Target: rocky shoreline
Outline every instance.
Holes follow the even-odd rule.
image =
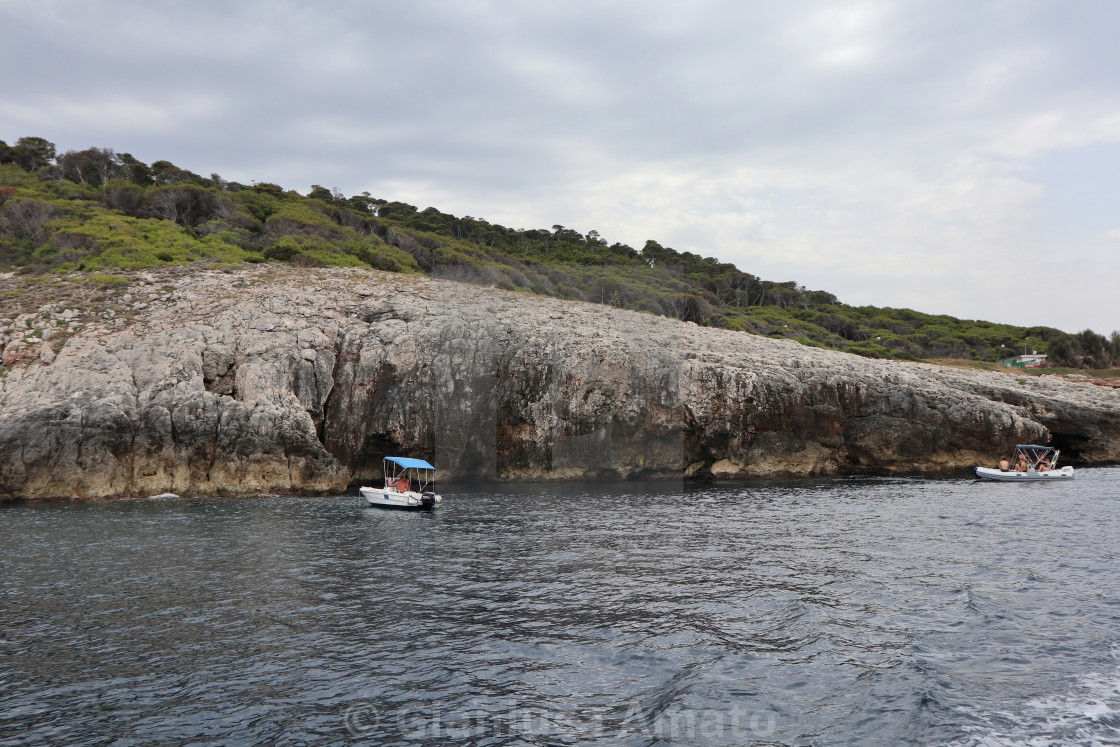
[[[950,472],[992,462],[1018,442],[1054,442],[1078,465],[1120,462],[1120,391],[1080,377],[1035,377],[870,359],[638,313],[420,277],[345,268],[296,268],[266,265],[232,270],[179,268],[97,280],[0,278],[5,303],[0,332],[0,500],[132,496],[171,492],[186,495],[242,495],[282,492],[333,492],[379,477],[381,455],[394,452],[433,459],[446,479],[536,480],[673,476],[735,478]]]

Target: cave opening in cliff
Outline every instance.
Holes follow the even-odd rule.
[[[1088,464],[1082,455],[1090,443],[1090,439],[1080,434],[1070,434],[1051,432],[1052,439],[1050,445],[1060,450],[1061,454],[1061,464],[1073,466],[1084,466]]]
[[[475,439],[470,439],[453,459],[452,464],[455,470],[455,479],[468,484],[475,484],[489,481],[496,478],[496,454],[493,448],[486,444],[478,444]]]
[[[350,469],[355,481],[380,479],[382,472],[382,461],[385,456],[410,456],[411,454],[394,439],[384,434],[369,434],[363,441],[360,450],[356,453],[348,453],[348,450],[336,448],[342,444],[325,443],[325,448],[343,464]]]

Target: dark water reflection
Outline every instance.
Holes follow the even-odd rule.
[[[594,485],[445,491],[446,506],[432,515],[362,509],[357,499],[166,500],[9,506],[1,509],[0,739],[4,744],[299,743],[440,744],[1120,744],[1120,499],[1120,469],[1083,470],[1071,484],[1035,486],[977,484],[969,480],[847,480],[756,485]]]

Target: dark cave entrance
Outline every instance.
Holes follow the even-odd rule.
[[[1091,445],[1091,441],[1088,437],[1078,434],[1067,434],[1051,431],[1052,439],[1050,445],[1061,450],[1060,465],[1085,466],[1089,463],[1082,457],[1082,453]]]

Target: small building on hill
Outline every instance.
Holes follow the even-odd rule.
[[[1024,368],[1035,368],[1046,367],[1048,363],[1046,354],[1038,354],[1036,350],[1030,354],[1026,354],[1011,358],[1005,359],[1001,362],[1006,366]]]

